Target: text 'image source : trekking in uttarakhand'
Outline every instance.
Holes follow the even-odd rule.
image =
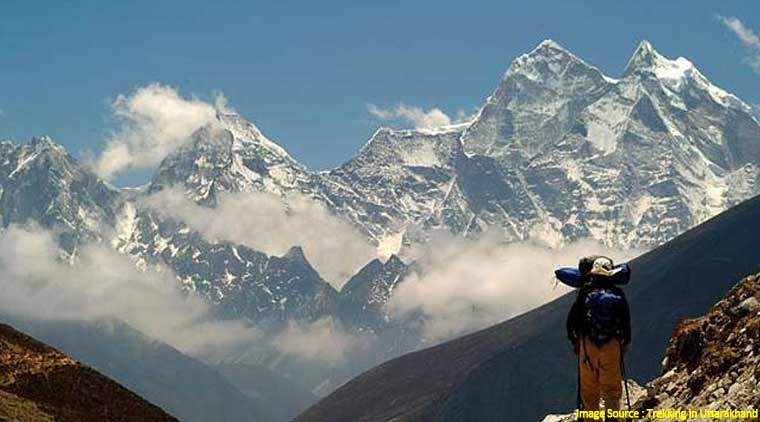
[[[0,1],[0,422],[654,422],[760,421],[760,1],[521,1],[202,1],[58,2]]]

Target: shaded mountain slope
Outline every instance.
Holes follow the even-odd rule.
[[[571,293],[532,311],[500,324],[458,339],[395,359],[362,374],[299,416],[298,421],[405,421],[418,420],[539,421],[545,414],[572,409],[575,401],[575,364],[564,335],[564,318],[574,297]],[[730,288],[735,280],[754,270],[760,260],[760,252],[755,248],[760,220],[760,197],[756,197],[698,226],[660,247],[632,261],[633,280],[626,289],[633,313],[633,345],[628,357],[629,376],[638,380],[654,378],[660,368],[660,360],[675,323],[684,318],[701,314]]]
[[[4,324],[0,324],[0,396],[0,420],[18,421],[98,422],[105,421],[177,421],[173,417],[105,376],[48,346]]]
[[[273,421],[285,421],[292,420],[299,413],[317,401],[317,397],[302,386],[262,365],[257,365],[233,363],[224,363],[214,367],[244,394],[258,401],[265,401],[271,412]]]
[[[410,267],[394,254],[385,263],[376,258],[357,272],[342,288],[339,293],[338,314],[344,324],[358,331],[368,330],[376,332],[382,331],[389,323],[391,319],[386,306],[395,288],[409,273]]]

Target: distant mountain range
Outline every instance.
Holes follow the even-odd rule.
[[[760,126],[746,103],[710,83],[686,58],[667,59],[645,41],[637,48],[619,80],[609,77],[550,40],[514,61],[474,118],[466,123],[432,129],[379,129],[351,160],[332,170],[314,171],[301,164],[239,114],[219,109],[216,122],[197,131],[189,141],[162,161],[148,186],[118,189],[105,182],[48,137],[34,138],[30,144],[0,143],[0,215],[3,227],[33,221],[57,234],[64,257],[75,259],[79,245],[94,241],[110,245],[132,258],[140,269],[162,264],[174,272],[184,290],[196,292],[213,304],[221,317],[238,317],[276,331],[292,320],[311,322],[333,317],[354,332],[378,334],[393,344],[378,355],[385,358],[420,346],[419,335],[388,316],[386,304],[405,275],[415,270],[412,262],[403,262],[410,245],[427,240],[431,230],[446,230],[457,236],[476,237],[485,230],[497,230],[505,242],[532,239],[554,247],[587,237],[618,247],[654,247],[760,191]],[[295,194],[323,207],[361,233],[384,259],[367,263],[339,291],[313,268],[300,244],[278,257],[245,245],[208,238],[181,220],[145,207],[143,199],[171,188],[180,191],[194,203],[212,210],[224,194],[262,192],[281,197],[286,204]],[[285,363],[279,356],[263,359],[271,369]],[[351,376],[359,367],[352,367],[340,376]]]
[[[555,246],[586,237],[617,247],[649,247],[659,245],[698,223],[759,192],[760,128],[747,103],[711,84],[687,59],[667,60],[645,41],[636,49],[620,79],[610,78],[551,41],[545,41],[532,51],[516,59],[472,122],[431,130],[378,130],[355,157],[332,171],[312,172],[267,138],[254,125],[237,114],[218,114],[218,125],[200,130],[187,145],[170,155],[161,164],[146,191],[153,194],[169,187],[180,187],[194,202],[212,207],[224,192],[267,192],[287,198],[294,194],[306,196],[348,220],[387,256],[405,251],[404,245],[425,239],[430,229],[444,229],[463,236],[474,236],[489,228],[500,228],[506,241],[530,238]],[[140,212],[127,216],[132,232],[122,232],[118,248],[141,260],[166,262],[188,286],[219,302],[231,303],[236,312],[252,319],[306,317],[314,319],[351,306],[335,304],[340,295],[313,275],[299,274],[300,284],[286,287],[251,268],[267,268],[252,257],[239,259],[241,247],[209,245],[181,224],[172,225]],[[219,260],[233,264],[211,268]],[[377,311],[377,304],[363,309]],[[228,284],[230,275],[238,282]]]
[[[711,84],[687,59],[667,60],[645,41],[636,49],[620,79],[610,78],[550,40],[514,61],[472,122],[431,130],[378,130],[354,158],[333,170],[318,172],[307,169],[240,115],[220,109],[216,124],[199,130],[187,144],[164,159],[149,185],[141,190],[119,190],[101,181],[49,138],[38,138],[28,145],[1,144],[2,225],[32,220],[59,231],[63,247],[72,251],[79,240],[106,239],[141,264],[164,263],[174,270],[188,289],[195,290],[249,318],[317,318],[331,313],[338,295],[316,273],[298,273],[302,253],[287,254],[278,275],[301,280],[289,287],[267,272],[269,258],[241,245],[223,244],[206,239],[179,222],[154,214],[134,204],[138,198],[175,186],[197,203],[213,207],[222,192],[269,192],[287,198],[291,193],[307,196],[353,224],[387,254],[403,252],[401,240],[407,243],[422,239],[428,229],[444,228],[458,235],[474,235],[492,226],[503,229],[504,240],[537,239],[554,246],[582,238],[593,238],[613,246],[655,246],[758,192],[758,166],[760,162],[760,127],[747,103]]]

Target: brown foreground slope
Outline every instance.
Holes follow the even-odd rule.
[[[176,419],[115,382],[52,348],[4,324],[0,324],[0,421],[8,420],[21,422],[34,421],[81,422],[126,421],[176,421]]]

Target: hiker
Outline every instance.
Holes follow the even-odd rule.
[[[610,258],[600,256],[582,259],[579,265],[579,270],[581,286],[578,295],[569,312],[566,325],[568,338],[572,342],[574,351],[578,357],[580,397],[584,411],[599,411],[600,398],[604,400],[605,409],[619,410],[622,393],[622,377],[621,370],[623,355],[626,351],[631,339],[630,316],[628,303],[622,290],[615,281],[617,272],[620,267],[614,267]]]

